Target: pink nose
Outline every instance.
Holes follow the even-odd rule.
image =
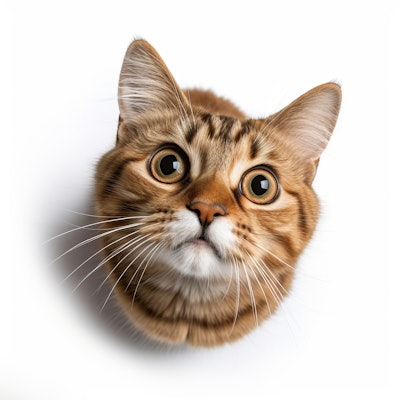
[[[196,213],[198,217],[201,224],[204,225],[209,225],[213,221],[215,217],[220,216],[224,216],[228,214],[225,208],[222,204],[214,203],[208,203],[200,200],[196,200],[187,207],[192,211]]]

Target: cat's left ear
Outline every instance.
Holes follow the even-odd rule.
[[[135,40],[130,45],[125,55],[120,75],[118,99],[121,119],[135,124],[145,119],[148,113],[161,112],[167,109],[171,109],[183,114],[188,107],[187,100],[182,92],[162,59],[153,47],[146,40]]]
[[[341,100],[341,90],[340,86],[334,83],[328,83],[318,86],[301,96],[279,112],[272,116],[268,124],[274,137],[292,150],[295,156],[304,166],[311,165],[315,167],[314,172],[323,151],[326,147],[328,143],[336,123],[340,108]]]

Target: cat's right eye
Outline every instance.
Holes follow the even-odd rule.
[[[183,151],[178,146],[172,145],[166,145],[155,151],[151,156],[148,162],[148,169],[153,178],[162,183],[170,184],[179,182],[187,175],[189,164],[187,157]]]
[[[280,186],[277,178],[270,168],[264,165],[252,168],[245,173],[242,178],[240,183],[239,190],[247,199],[254,203],[262,205],[270,204],[278,198],[280,191]]]

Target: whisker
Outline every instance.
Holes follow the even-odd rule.
[[[122,216],[114,215],[104,215],[92,214],[80,212],[73,210],[69,209],[65,209],[67,212],[83,216],[86,216],[94,218],[121,218],[128,217],[125,215],[120,215]],[[147,215],[143,216],[132,216],[127,218],[133,218],[131,217],[138,218],[145,218],[148,216]]]
[[[270,315],[271,315],[271,310],[269,302],[264,290],[255,272],[251,267],[250,265],[249,265],[258,284],[261,289],[262,292]],[[246,251],[247,254],[249,258],[249,260],[253,262],[255,269],[256,267],[259,272],[259,269],[256,264],[255,261],[255,259]],[[268,284],[267,285],[268,287]]]
[[[276,282],[281,287],[286,294],[288,294],[287,290],[285,289],[272,271],[268,266],[263,260],[258,260],[247,252],[248,256],[252,259],[254,264],[258,267],[259,272],[264,275],[265,273],[269,282],[274,285],[274,286],[278,291],[281,298],[283,298],[284,297],[278,287],[277,289]],[[269,273],[273,279],[272,281],[271,278],[270,278],[267,273]]]
[[[149,255],[151,255],[150,256],[147,261],[145,266],[136,286],[133,296],[132,301],[132,307],[136,297],[137,291],[141,282],[142,279],[151,261],[151,260],[156,253],[163,245],[163,243],[162,242],[157,245],[148,253],[139,266],[137,270],[138,271],[141,267],[143,263]],[[128,287],[131,282],[131,280],[128,285]]]
[[[99,291],[110,278],[111,276],[121,263],[134,252],[143,244],[148,242],[152,238],[148,238],[153,234],[150,233],[148,234],[140,236],[142,237],[137,238],[132,242],[128,243],[122,250],[123,251],[127,249],[133,245],[135,245],[135,247],[134,248],[129,250],[127,254],[113,267],[106,277],[102,282],[98,288],[97,291]],[[118,254],[122,253],[121,252],[121,251],[117,253]]]
[[[119,221],[132,219],[136,219],[143,218],[142,216],[138,217],[132,216],[130,217],[122,217],[116,218],[109,220],[104,220],[78,227],[75,228],[59,234],[50,238],[43,242],[43,245],[60,237],[76,231],[82,229],[83,229],[101,224],[106,223]]]
[[[231,262],[230,267],[230,276],[229,283],[228,283],[226,291],[225,291],[223,296],[221,300],[222,302],[225,299],[230,289],[233,278],[233,265]]]
[[[104,265],[110,260],[114,257],[121,253],[126,249],[143,239],[143,234],[141,237],[132,239],[126,243],[125,243],[120,246],[104,259],[91,271],[85,276],[73,290],[74,293],[91,275],[92,275],[100,268]],[[108,279],[111,274],[110,274],[106,279],[105,278],[97,290],[98,292]],[[122,261],[127,257],[125,256],[117,265],[116,268],[120,263]],[[150,236],[150,234],[149,234],[145,236]]]
[[[266,273],[258,262],[253,257],[253,261],[264,282],[265,282],[269,290],[269,291],[278,305],[281,305],[282,295],[280,291],[275,286],[274,288],[273,282],[272,282],[270,277]]]
[[[107,228],[93,228],[79,225],[69,222],[68,223],[68,224],[77,228],[80,229],[87,231],[105,231],[110,229],[109,227]]]
[[[254,318],[255,318],[256,325],[258,326],[258,319],[256,303],[253,290],[249,276],[246,269],[246,265],[242,262],[242,264],[246,279],[248,287],[249,293],[251,300]]]
[[[279,285],[282,291],[287,295],[290,293],[286,290],[286,289],[281,283],[273,272],[263,260],[261,260],[259,261],[263,264],[261,265],[259,264],[262,271],[264,271],[270,275],[272,279],[271,281],[277,289],[279,292],[282,298],[284,297],[283,293],[278,288],[276,285]],[[263,267],[267,268],[265,269],[265,271]]]
[[[296,271],[296,273],[308,278],[311,279],[317,280],[323,282],[324,280],[319,277],[307,273],[289,264],[275,254],[269,250],[265,248],[262,248],[262,249],[280,262],[287,267],[291,269]]]
[[[134,231],[110,243],[94,253],[84,261],[77,267],[66,277],[65,277],[61,283],[63,283],[67,280],[85,264],[89,261],[94,257],[102,252],[108,247],[113,245],[118,242],[122,240],[125,240],[126,238],[135,234],[137,234],[137,231]]]
[[[126,235],[119,238],[98,250],[84,261],[77,267],[66,277],[65,277],[61,283],[62,284],[67,280],[75,273],[86,263],[91,259],[109,247],[120,241],[125,240],[129,237],[133,235],[140,235],[140,237],[132,239],[118,247],[110,254],[105,258],[90,272],[86,276],[73,290],[73,292],[77,290],[81,285],[81,284],[101,267],[114,257],[119,254],[127,248],[139,241],[143,238],[140,227],[139,229]],[[153,223],[152,226],[161,225],[158,223]],[[147,236],[151,234],[145,235]],[[149,225],[145,226],[148,227]]]
[[[233,262],[234,268],[235,266],[236,284],[236,295],[235,312],[232,327],[229,336],[231,335],[235,327],[237,320],[239,312],[240,300],[240,273],[237,259],[238,258],[234,257]]]
[[[321,281],[323,281],[323,280],[315,276],[308,274],[305,272],[300,270],[289,264],[281,258],[272,252],[268,249],[262,246],[256,244],[246,239],[242,239],[244,240],[251,245],[267,253],[273,257],[280,262],[280,263],[293,270],[296,270],[297,274],[301,274],[303,276],[313,279]]]
[[[294,326],[298,331],[302,330],[299,324],[293,314],[287,308],[283,300],[285,296],[283,295],[289,295],[289,293],[276,276],[268,265],[262,260],[257,260],[253,259],[259,267],[259,271],[269,288],[271,293],[281,308],[283,309],[287,326],[288,326],[294,341],[296,341],[296,336],[294,332]],[[292,300],[304,307],[309,308],[309,307],[295,297],[291,296],[291,300]]]
[[[250,242],[250,241],[247,240],[247,242],[251,243],[251,244],[260,249],[264,251],[272,256],[279,261],[279,262],[288,267],[291,269],[295,270],[295,267],[292,266],[285,261],[281,259],[281,258],[277,256],[272,252],[266,248]]]
[[[295,333],[289,318],[289,316],[294,323],[299,329],[298,324],[293,316],[286,307],[282,300],[284,297],[282,293],[273,281],[269,278],[268,273],[275,279],[286,293],[287,293],[286,289],[282,285],[277,279],[269,267],[262,261],[262,266],[255,260],[259,266],[259,271],[262,276],[264,281],[268,285],[270,292],[284,312],[285,320],[288,327],[294,340],[296,340]],[[262,267],[265,266],[266,270]]]
[[[103,311],[114,290],[124,275],[133,264],[150,246],[154,245],[154,243],[150,243],[132,260],[120,275],[119,277],[114,284],[107,297],[100,311]],[[149,238],[136,247],[131,251],[127,254],[132,254],[136,249],[149,241],[154,239],[154,237],[150,238]],[[109,275],[107,279],[111,276],[111,273],[115,270],[115,266],[112,271]],[[135,273],[136,274],[138,270],[136,270]],[[154,236],[158,236],[160,235],[156,235]]]
[[[154,248],[160,247],[158,246],[162,244],[160,243],[157,245],[156,243],[155,245],[151,251],[147,254],[146,255],[141,262],[136,268],[137,268],[137,270],[141,268],[142,264],[145,262],[148,257],[152,258],[153,257],[149,255],[153,252]],[[125,293],[127,291],[129,287],[133,282],[134,279],[136,275],[136,272],[135,272],[128,283],[128,284],[125,289]]]
[[[268,266],[263,260],[257,260],[252,256],[254,262],[255,262],[261,275],[268,286],[271,293],[277,302],[278,305],[282,305],[282,301],[284,297],[283,293],[281,291],[277,285],[278,284],[287,295],[288,292],[282,285]]]
[[[89,238],[75,245],[63,253],[51,262],[51,264],[53,264],[66,255],[75,250],[85,245],[101,238],[105,236],[119,231],[136,227],[144,224],[146,223],[142,222],[140,223],[130,224],[122,226],[94,236],[94,237]]]

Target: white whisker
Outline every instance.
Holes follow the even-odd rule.
[[[138,238],[134,238],[118,247],[109,255],[104,259],[91,271],[82,279],[74,289],[73,292],[77,290],[84,282],[100,268],[104,265],[110,260],[131,246],[139,242],[143,239],[143,235]],[[100,290],[102,286],[106,283],[108,279],[111,274],[106,278],[103,281],[97,290],[98,291]],[[116,265],[118,266],[119,264],[126,256]],[[150,234],[146,235],[150,237]]]
[[[233,265],[234,264],[230,263],[230,277],[227,287],[226,291],[225,291],[221,301],[223,301],[226,297],[229,292],[233,278]]]
[[[276,302],[279,306],[281,303],[282,295],[280,291],[276,288],[268,275],[257,261],[253,258],[253,261],[264,282],[265,282],[267,286],[269,291]]]
[[[262,292],[270,315],[271,315],[271,310],[268,299],[265,293],[264,289],[261,284],[255,272],[251,266],[249,264],[250,269],[251,269],[256,280]],[[250,261],[252,261],[255,268],[259,271],[259,269],[256,264],[254,258],[246,251]]]
[[[101,311],[103,311],[114,290],[124,275],[138,258],[151,246],[155,244],[154,243],[150,243],[143,249],[140,252],[128,265],[120,275],[119,277],[114,284],[107,297],[101,309]],[[153,238],[160,235],[156,235],[152,237],[147,239],[143,242],[141,243],[128,253],[128,255],[133,253],[135,251],[141,246],[149,241],[155,239]],[[110,277],[113,272],[123,259],[113,268],[106,280]],[[135,271],[135,275],[137,273],[138,269]]]
[[[124,247],[122,251],[123,251],[129,248],[133,245],[135,245],[136,246],[132,249],[128,249],[130,250],[125,255],[112,269],[105,278],[100,285],[97,290],[98,291],[107,283],[114,272],[122,262],[139,248],[143,244],[148,242],[152,238],[148,238],[152,235],[149,233],[138,238],[134,239],[134,241],[129,243]],[[118,254],[122,252],[118,252],[117,254]]]
[[[234,256],[233,264],[235,268],[236,282],[236,293],[235,312],[232,327],[229,336],[231,335],[235,327],[237,320],[239,312],[240,302],[240,273],[237,259]]]
[[[246,265],[245,265],[242,260],[242,264],[246,279],[248,287],[248,289],[251,300],[252,305],[253,313],[257,327],[258,325],[258,321],[257,308],[253,290],[249,276],[247,272]]]
[[[104,220],[78,227],[75,228],[59,234],[50,238],[43,242],[43,245],[60,237],[76,231],[90,227],[99,225],[100,224],[113,222],[127,220],[131,219],[144,218],[142,217],[136,217],[130,216],[132,217],[122,217],[116,218],[109,220]]]
[[[66,209],[64,210],[70,213],[79,215],[84,216],[95,218],[121,218],[128,217],[125,215],[120,215],[122,216],[114,215],[106,215],[92,214],[80,212],[74,210],[68,209]],[[128,218],[130,218],[134,217],[135,218],[144,218],[147,216],[132,216]]]
[[[53,260],[51,264],[53,264],[66,255],[79,248],[87,244],[106,236],[119,231],[136,227],[145,224],[142,222],[140,223],[130,224],[122,226],[94,236],[94,237],[89,238],[75,245],[63,253],[55,259]]]
[[[286,307],[282,301],[284,296],[277,286],[269,276],[272,276],[281,287],[287,293],[286,289],[282,285],[276,277],[268,266],[262,261],[262,266],[257,262],[259,267],[259,271],[262,276],[264,281],[268,285],[270,292],[275,299],[277,303],[282,309],[285,317],[286,323],[289,329],[294,340],[297,340],[291,322],[289,316],[298,328],[299,328],[298,324],[293,316]],[[262,268],[265,267],[266,269]]]
[[[128,237],[138,233],[137,231],[134,231],[110,243],[94,253],[84,261],[77,267],[67,276],[65,277],[61,283],[63,283],[67,280],[85,264],[97,255],[104,251],[107,247],[111,246],[118,242],[122,240],[124,240]]]
[[[137,271],[139,270],[146,259],[148,257],[149,257],[147,261],[145,266],[136,286],[132,299],[132,307],[136,297],[137,291],[141,282],[142,279],[151,261],[151,260],[156,253],[163,245],[163,243],[160,243],[154,247],[153,248],[146,256],[140,264],[137,269]],[[127,287],[128,287],[132,280],[133,280],[132,278]]]

